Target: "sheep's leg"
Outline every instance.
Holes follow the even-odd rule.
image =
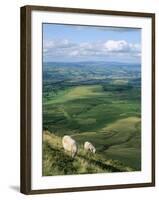
[[[72,158],[74,158],[76,154],[77,153],[73,150],[72,149],[71,154]]]
[[[64,153],[67,153],[67,151],[64,147]]]
[[[75,153],[73,152],[71,152],[71,157],[74,158],[75,157]]]

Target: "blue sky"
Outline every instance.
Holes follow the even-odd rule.
[[[56,61],[68,62],[85,61],[114,61],[119,62],[140,63],[141,57],[141,30],[132,28],[111,27],[83,26],[76,25],[48,24],[43,24],[43,59],[45,62]]]

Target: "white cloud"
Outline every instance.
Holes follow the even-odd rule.
[[[58,40],[44,41],[44,48],[48,49],[57,48],[69,48],[75,45],[75,44],[66,39],[62,39],[64,40]]]
[[[119,32],[138,32],[142,30],[139,28],[122,27],[116,27],[118,26],[114,27],[104,26],[106,27],[102,26],[82,26],[84,25],[80,26],[80,25],[78,26],[77,24],[76,29],[76,30],[80,30],[79,31],[83,30],[87,30],[88,28],[95,29],[99,31],[104,31]]]
[[[141,48],[139,44],[135,44],[129,43],[124,40],[117,40],[119,41],[112,40],[108,40],[108,41],[104,43],[105,51],[115,53],[124,53],[122,54],[126,53],[124,54],[132,53],[130,54],[136,53],[138,54],[141,50]]]
[[[78,56],[79,54],[78,50],[73,50],[75,51],[72,51],[68,54],[71,56]]]
[[[124,40],[115,41],[113,40],[109,40],[104,44],[104,48],[105,47],[107,51],[113,52],[113,51],[118,52],[121,51],[119,52],[129,50],[130,45]]]
[[[44,41],[44,50],[43,48],[44,57],[53,57],[51,58],[58,57],[73,58],[77,57],[80,58],[92,56],[96,57],[113,56],[120,57],[129,56],[136,57],[140,57],[141,53],[141,49],[140,44],[136,44],[130,43],[124,40],[112,40],[92,42],[87,42],[77,43],[64,39],[62,40],[58,40]]]

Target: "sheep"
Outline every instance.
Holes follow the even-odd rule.
[[[96,150],[94,146],[89,142],[88,141],[84,143],[84,148],[86,151],[90,151],[90,152],[95,154]]]
[[[71,152],[72,159],[73,158],[76,156],[78,149],[77,145],[75,140],[70,137],[72,136],[67,136],[67,135],[63,137],[62,142],[63,147],[65,151]]]

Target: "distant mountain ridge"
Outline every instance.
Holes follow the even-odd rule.
[[[91,65],[89,64],[93,65],[97,64],[104,65],[104,66],[108,65],[111,66],[109,65],[120,66],[128,66],[126,65],[132,66],[136,65],[140,67],[142,65],[139,63],[127,63],[123,62],[107,61],[86,61],[70,62],[59,62],[61,61],[57,62],[46,62],[44,61],[43,63],[44,65],[51,64],[66,66],[71,65],[71,66],[73,65],[77,67],[83,65]]]

